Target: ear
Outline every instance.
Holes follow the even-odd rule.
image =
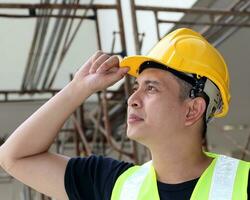
[[[205,112],[206,108],[206,104],[205,100],[201,97],[197,97],[193,99],[192,99],[188,102],[187,103],[186,113],[185,118],[185,124],[186,126],[190,126],[194,124],[196,122],[202,117],[204,112]]]

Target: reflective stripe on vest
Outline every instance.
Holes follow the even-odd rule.
[[[215,167],[213,175],[212,180],[209,197],[209,200],[217,200],[232,199],[232,195],[233,191],[235,177],[237,172],[237,169],[239,164],[239,160],[230,157],[224,156],[219,156],[215,165]]]
[[[204,172],[197,183],[195,187],[192,195],[191,200],[239,200],[247,200],[247,187],[248,181],[249,163],[225,156],[216,155],[214,154],[208,153],[208,156],[215,158],[209,166]],[[112,194],[111,200],[123,200],[127,199],[132,200],[160,200],[158,192],[156,175],[151,161],[141,166],[135,166],[130,168],[120,175],[117,180],[113,189]]]
[[[121,192],[120,200],[137,200],[142,185],[144,181],[150,170],[150,168],[152,165],[152,161],[149,161],[141,166],[138,171],[130,176],[124,184],[124,185]]]

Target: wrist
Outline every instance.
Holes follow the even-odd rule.
[[[92,93],[88,88],[87,86],[83,86],[83,85],[73,80],[62,90],[66,90],[67,95],[71,102],[77,106],[78,106],[88,98]]]

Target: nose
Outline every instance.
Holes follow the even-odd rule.
[[[138,108],[142,107],[142,102],[141,97],[139,91],[135,91],[128,99],[128,107]]]

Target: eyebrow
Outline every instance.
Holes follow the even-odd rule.
[[[145,83],[147,85],[151,84],[156,85],[160,85],[160,82],[159,81],[151,80],[146,80],[142,83]],[[136,79],[134,85],[139,85],[138,81]]]

